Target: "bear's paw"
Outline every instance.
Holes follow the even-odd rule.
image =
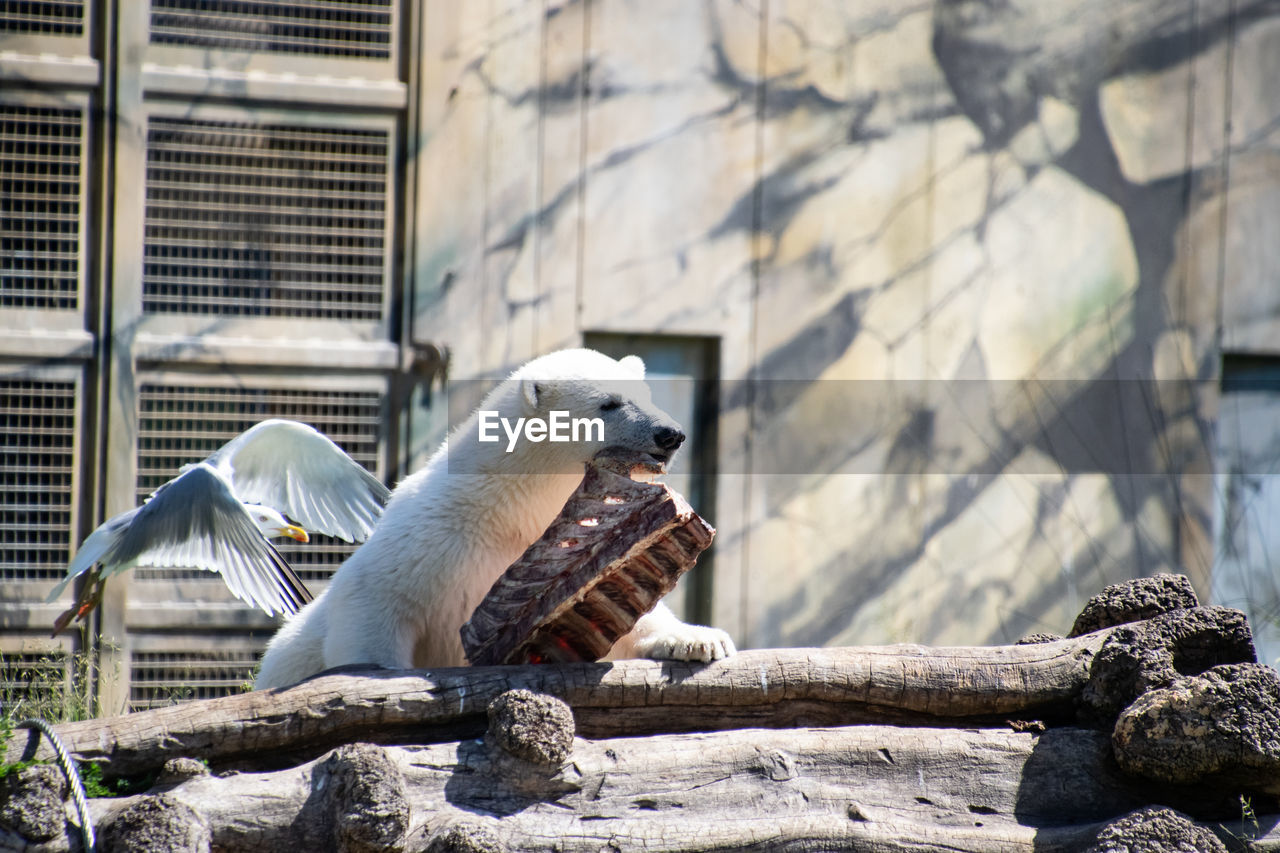
[[[708,626],[680,624],[646,637],[636,643],[636,653],[640,656],[657,660],[670,660],[708,662],[725,658],[737,653],[733,641],[725,631]]]

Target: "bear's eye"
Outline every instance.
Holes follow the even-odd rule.
[[[600,411],[611,411],[620,408],[622,404],[621,400],[614,398],[610,398],[600,405]]]

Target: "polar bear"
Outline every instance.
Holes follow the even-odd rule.
[[[496,580],[552,522],[581,481],[585,462],[606,445],[637,451],[665,464],[685,439],[677,423],[652,403],[642,361],[635,355],[616,360],[590,349],[569,349],[538,357],[515,371],[485,398],[479,409],[455,429],[422,469],[409,476],[395,489],[372,536],[339,568],[325,592],[287,621],[269,643],[254,688],[261,689],[292,684],[328,668],[354,664],[375,664],[390,668],[456,666],[466,662],[458,630]],[[612,656],[710,661],[734,654],[734,645],[725,631],[682,622],[661,602],[614,645]],[[557,419],[570,439],[569,422],[583,423],[576,440],[552,441],[545,425]],[[539,418],[544,428],[529,428]]]

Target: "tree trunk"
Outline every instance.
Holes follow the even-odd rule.
[[[100,762],[107,776],[130,776],[159,768],[168,759],[181,756],[246,767],[279,765],[356,740],[390,743],[454,740],[483,730],[486,705],[504,691],[520,687],[559,697],[572,706],[581,734],[623,736],[757,726],[834,725],[875,722],[951,725],[1072,714],[1072,702],[1089,678],[1089,664],[1109,633],[1104,631],[1069,640],[1021,646],[931,648],[909,645],[883,647],[746,651],[726,660],[705,664],[628,660],[611,663],[449,668],[427,671],[363,670],[361,676],[323,675],[289,688],[249,693],[56,727],[58,733],[77,760]],[[28,739],[19,737],[9,743],[6,762],[31,756]],[[51,758],[47,745],[40,743],[36,757]]]
[[[709,665],[639,661],[325,674],[291,688],[250,693],[56,728],[74,756],[148,787],[144,795],[91,803],[102,849],[395,851],[616,850],[1103,851],[1122,839],[1130,848],[1195,850],[1280,849],[1280,784],[1280,674],[1256,663],[1248,624],[1237,610],[1185,606],[1195,599],[1159,577],[1108,589],[1085,609],[1100,630],[1071,639],[989,648],[892,647],[750,651]],[[0,850],[77,850],[76,822],[53,767],[21,769],[0,787]],[[50,755],[19,736],[7,746],[6,761]]]
[[[998,730],[861,726],[832,729],[759,730],[576,741],[566,762],[546,769],[503,753],[490,739],[414,747],[361,747],[352,751],[385,755],[375,787],[402,791],[408,814],[394,821],[396,838],[381,835],[383,849],[423,849],[435,835],[496,836],[499,850],[596,851],[615,843],[626,849],[698,850],[762,849],[829,849],[845,845],[874,850],[1079,850],[1105,821],[1155,800],[1176,806],[1206,821],[1239,815],[1239,803],[1227,797],[1210,803],[1201,792],[1156,787],[1123,775],[1111,759],[1108,735],[1067,727],[1038,734]],[[332,782],[336,760],[331,756],[278,772],[191,778],[166,792],[167,800],[204,816],[212,828],[212,846],[229,851],[274,851],[284,849],[353,849],[334,834],[355,808]],[[93,801],[96,823],[105,824],[142,798]]]

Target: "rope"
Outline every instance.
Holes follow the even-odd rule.
[[[48,738],[57,756],[57,762],[68,782],[79,822],[84,850],[89,853],[95,850],[96,841],[84,787],[78,771],[63,743],[48,723],[40,719],[24,719],[16,724],[15,728],[35,729]]]

